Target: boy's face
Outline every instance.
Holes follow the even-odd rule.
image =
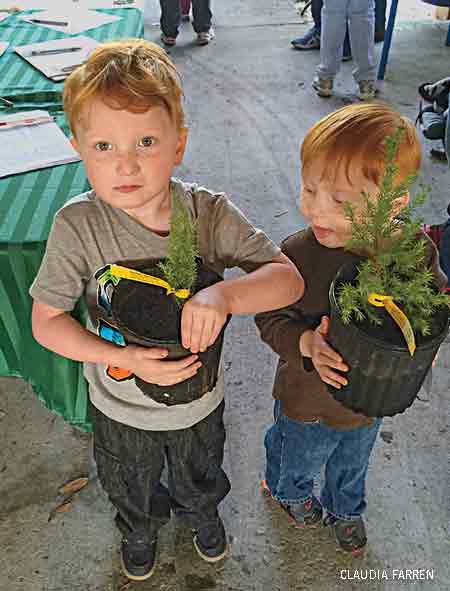
[[[81,121],[77,129],[77,139],[72,138],[72,143],[84,162],[88,178],[98,197],[116,208],[122,209],[134,217],[144,220],[152,218],[157,222],[158,212],[165,210],[170,202],[169,182],[173,169],[182,162],[187,136],[187,129],[179,130],[164,107],[160,106],[151,107],[145,113],[134,113],[129,111],[112,109],[99,99],[95,99],[81,112]]]
[[[324,172],[334,165],[331,158],[320,157],[303,170],[300,200],[300,212],[311,227],[318,242],[324,246],[330,248],[342,247],[347,242],[351,235],[351,223],[346,217],[344,211],[344,202],[349,202],[355,207],[356,213],[362,209],[364,203],[361,193],[366,192],[373,196],[377,195],[379,190],[376,184],[364,176],[361,171],[362,167],[355,161],[352,165],[350,181],[346,174],[345,168],[341,165],[337,171],[335,178],[327,178]]]

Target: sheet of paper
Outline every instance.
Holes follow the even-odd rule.
[[[68,139],[54,121],[46,123],[32,126],[16,127],[9,129],[0,129],[0,177],[4,177],[9,175],[81,160],[71,145]],[[1,122],[49,116],[47,111],[36,110],[0,117]]]
[[[29,10],[36,9],[41,10],[54,8],[56,3],[59,10],[66,6],[70,8],[75,5],[81,8],[87,9],[106,8],[137,8],[143,11],[145,0],[133,0],[133,3],[127,4],[117,4],[112,0],[28,0],[16,0],[18,5],[23,10]],[[0,9],[10,7],[12,2],[8,2],[7,0],[0,0]],[[149,0],[155,4],[157,0]]]
[[[0,42],[0,57],[3,54],[9,45],[9,43],[7,42]]]
[[[121,17],[83,8],[84,7],[73,4],[70,6],[66,6],[56,9],[46,10],[18,17],[27,22],[32,22],[33,20],[46,21],[49,23],[68,23],[66,24],[53,24],[39,23],[33,22],[36,26],[48,28],[70,35],[74,35],[121,19]]]
[[[25,59],[32,65],[44,73],[48,78],[62,80],[67,77],[70,73],[69,69],[81,64],[86,61],[91,52],[99,45],[99,42],[89,37],[80,36],[24,45],[15,47],[15,52]],[[68,52],[39,55],[32,55],[33,52],[39,52],[54,51],[68,48],[77,50]]]
[[[0,10],[0,22],[4,21],[4,20],[10,16],[11,15],[7,12],[1,12]]]

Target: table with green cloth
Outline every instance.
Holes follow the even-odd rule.
[[[87,389],[82,370],[82,364],[66,359],[46,350],[34,340],[31,330],[31,312],[32,302],[28,290],[39,268],[54,215],[69,199],[89,189],[82,162],[78,162],[0,178],[0,375],[21,377],[31,384],[34,391],[42,402],[69,422],[86,430],[91,430]],[[0,59],[0,96],[13,102],[13,108],[8,108],[0,102],[0,116],[21,111],[40,109],[49,111],[67,136],[69,131],[62,109],[62,83],[52,82],[15,53],[11,45]],[[121,17],[120,20],[82,33],[101,41],[143,36],[143,14],[137,9],[102,10]],[[60,32],[21,21],[14,15],[0,23],[0,41],[8,41],[14,46],[68,37]],[[85,314],[84,304],[80,302],[73,314],[82,321]]]

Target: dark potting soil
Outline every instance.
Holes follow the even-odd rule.
[[[385,341],[392,345],[406,348],[406,342],[402,332],[397,324],[388,313],[385,308],[374,308],[374,314],[380,319],[381,323],[379,326],[371,322],[366,318],[360,322],[355,322],[356,326],[363,332],[371,337],[381,341]],[[446,325],[449,311],[446,307],[442,307],[430,321],[430,334],[425,337],[419,333],[415,333],[416,347],[431,341],[439,335]]]
[[[135,334],[141,337],[159,340],[180,342],[180,332],[182,308],[176,299],[174,294],[166,295],[166,290],[160,287],[128,280],[122,279],[115,288],[112,303],[113,315],[120,324]],[[197,280],[193,289],[193,293],[220,281],[221,277],[203,266],[199,266]],[[139,271],[158,277],[162,276],[160,269],[156,267],[139,268]]]

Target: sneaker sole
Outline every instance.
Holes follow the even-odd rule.
[[[210,563],[214,563],[224,559],[227,556],[229,548],[228,547],[228,543],[225,548],[225,549],[220,555],[213,557],[206,555],[202,552],[197,544],[197,537],[196,535],[193,539],[193,544],[195,549],[200,557],[205,561]]]
[[[151,570],[145,575],[134,575],[130,573],[129,572],[126,567],[123,560],[123,559],[122,555],[120,559],[121,563],[121,567],[124,574],[127,578],[133,581],[143,581],[149,579],[153,574],[155,570],[156,566],[156,560]]]

